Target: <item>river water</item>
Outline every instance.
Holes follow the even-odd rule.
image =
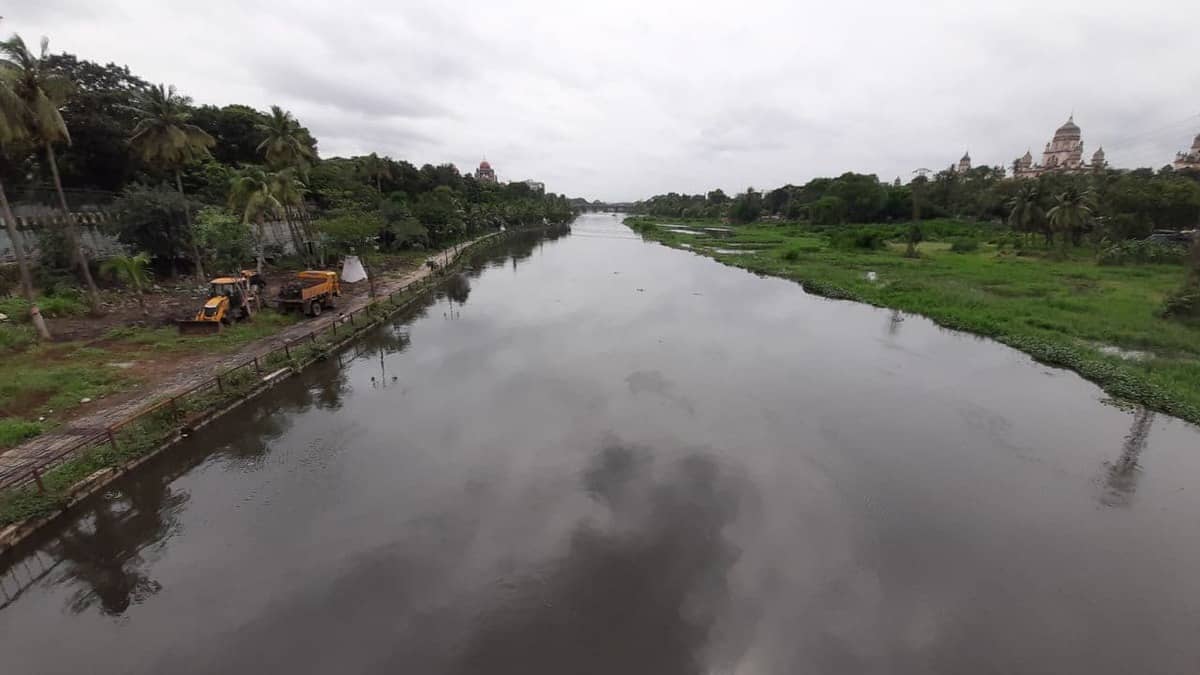
[[[360,345],[287,382],[116,484],[0,563],[0,672],[6,673],[856,673],[1195,673],[1200,663],[1200,432],[1178,420],[1112,406],[1095,386],[994,343],[938,328],[922,318],[808,295],[792,282],[759,277],[686,252],[643,241],[609,215],[586,215],[565,236],[522,239],[485,255],[420,308],[369,335]]]

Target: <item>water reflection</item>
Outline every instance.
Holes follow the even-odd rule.
[[[422,296],[385,326],[367,333],[345,351],[276,387],[268,397],[251,401],[205,428],[202,443],[198,437],[155,459],[76,507],[77,517],[65,519],[57,529],[49,528],[0,558],[0,596],[5,606],[42,580],[74,587],[67,604],[70,611],[79,614],[95,606],[103,615],[118,616],[162,590],[162,584],[149,573],[146,551],[165,546],[178,527],[178,516],[189,500],[189,493],[172,488],[176,480],[211,457],[225,458],[236,471],[257,470],[264,466],[263,459],[300,416],[312,409],[338,411],[350,390],[347,362],[360,357],[378,361],[379,374],[371,379],[380,389],[396,383],[396,378],[387,374],[385,355],[398,354],[410,347],[409,323],[426,315],[441,297],[462,306],[470,296],[468,273],[447,277],[437,293]],[[570,229],[517,235],[500,247],[474,254],[473,277],[489,264],[528,259],[542,236],[557,238]]]
[[[75,522],[53,542],[49,550],[67,564],[57,580],[76,587],[68,602],[69,609],[77,614],[95,606],[105,615],[121,615],[133,604],[140,603],[163,587],[146,572],[143,551],[169,537],[176,526],[176,517],[189,498],[186,493],[176,492],[158,476],[143,476],[122,484],[120,490],[107,493],[95,503],[87,518]]]
[[[607,510],[608,523],[583,520],[573,529],[565,555],[544,575],[519,583],[500,603],[477,620],[478,628],[467,640],[453,673],[651,673],[667,675],[707,672],[705,648],[729,598],[727,574],[740,555],[727,539],[723,530],[736,519],[749,489],[748,483],[704,452],[696,452],[660,468],[651,449],[628,445],[614,438],[600,450],[582,477],[583,489]],[[627,601],[632,597],[639,598],[636,610]]]
[[[1105,479],[1105,489],[1100,501],[1107,506],[1127,506],[1131,503],[1140,471],[1139,460],[1146,447],[1155,416],[1154,412],[1145,408],[1138,408],[1134,413],[1129,433],[1124,440],[1121,452],[1116,461],[1106,464]]]

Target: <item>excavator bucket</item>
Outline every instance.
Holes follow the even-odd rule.
[[[211,335],[219,333],[222,327],[221,321],[203,320],[178,320],[179,333],[182,335]]]

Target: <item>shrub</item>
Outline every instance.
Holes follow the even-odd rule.
[[[833,246],[844,249],[876,250],[883,249],[886,245],[886,233],[878,229],[870,228],[858,228],[834,232],[831,236]]]
[[[958,253],[965,253],[977,251],[980,245],[978,240],[971,238],[959,237],[951,240],[951,244],[950,251]]]
[[[1098,257],[1098,263],[1102,265],[1120,265],[1150,263],[1163,264],[1175,264],[1183,262],[1187,254],[1187,248],[1181,245],[1170,244],[1141,240],[1131,240],[1117,243],[1105,248]]]
[[[12,447],[41,433],[43,429],[41,423],[10,418],[0,419],[0,448]]]
[[[1161,312],[1162,317],[1175,319],[1186,318],[1200,318],[1200,286],[1187,285],[1171,293],[1165,300]]]
[[[14,324],[11,314],[10,320],[0,324],[0,351],[15,351],[23,349],[31,345],[36,341],[33,328],[26,324]]]

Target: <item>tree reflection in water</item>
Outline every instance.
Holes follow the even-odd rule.
[[[1133,417],[1129,434],[1125,437],[1121,453],[1117,460],[1111,463],[1106,462],[1105,481],[1105,490],[1101,497],[1101,502],[1107,506],[1128,506],[1131,502],[1140,470],[1139,459],[1145,449],[1155,416],[1154,412],[1145,408],[1138,408]]]
[[[162,585],[145,574],[143,553],[148,547],[161,545],[177,527],[177,515],[189,498],[186,493],[174,492],[168,484],[174,477],[156,474],[125,482],[117,492],[110,492],[93,500],[90,511],[61,534],[48,548],[67,565],[57,581],[77,586],[67,603],[71,612],[80,613],[97,604],[103,614],[117,616],[159,591]]]

